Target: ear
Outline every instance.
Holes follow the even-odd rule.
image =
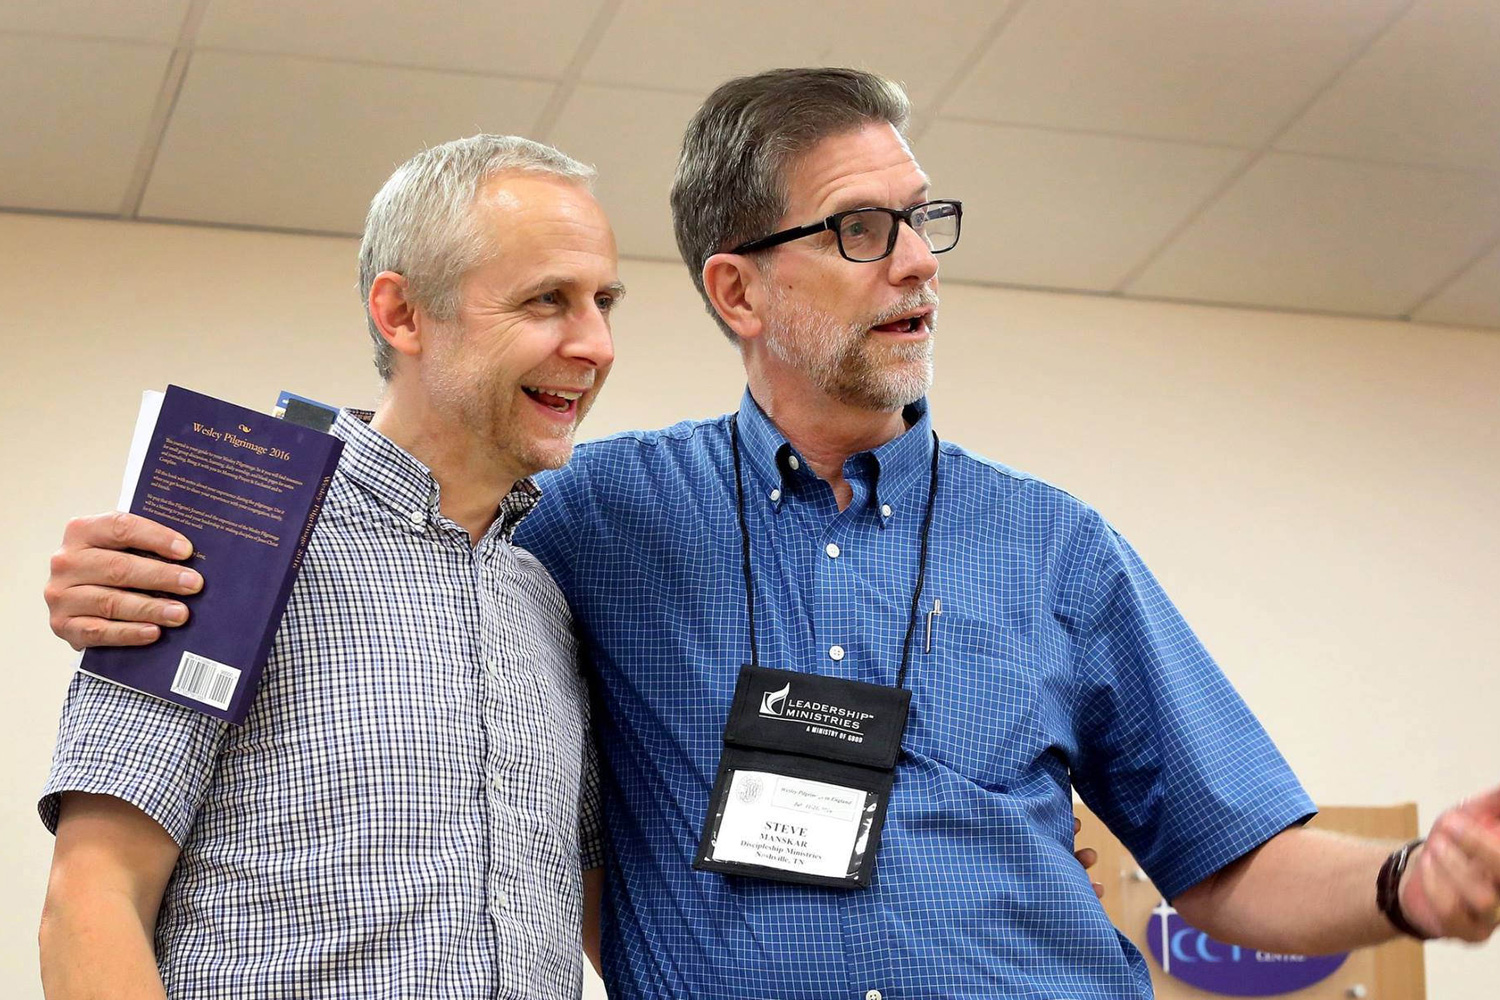
[[[702,273],[705,292],[718,315],[743,341],[760,337],[764,327],[764,304],[765,282],[755,264],[747,256],[729,253],[720,253],[712,256],[705,262]]]
[[[389,270],[378,274],[372,284],[367,301],[367,313],[383,337],[397,353],[410,358],[421,354],[421,340],[420,323],[416,307],[407,297],[407,281],[403,275]]]

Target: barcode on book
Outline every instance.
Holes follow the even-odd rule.
[[[241,671],[233,667],[184,650],[170,690],[174,693],[180,694],[208,704],[221,710],[227,710],[231,698],[240,679]]]

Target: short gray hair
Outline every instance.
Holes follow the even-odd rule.
[[[520,137],[481,134],[425,149],[397,169],[376,194],[368,210],[359,257],[359,289],[367,310],[367,323],[375,348],[375,365],[383,380],[390,379],[395,354],[368,313],[368,296],[376,276],[387,270],[406,277],[408,298],[441,322],[457,318],[461,279],[493,251],[493,243],[477,224],[472,207],[482,187],[491,177],[509,170],[548,174],[591,187],[596,171],[547,145]]]
[[[738,342],[734,333],[713,308],[704,288],[702,269],[709,256],[770,233],[789,203],[785,175],[793,161],[825,138],[849,133],[871,123],[889,123],[904,137],[910,114],[910,102],[900,85],[865,71],[839,68],[777,69],[724,83],[711,94],[687,126],[670,197],[678,249],[705,304],[731,342]]]

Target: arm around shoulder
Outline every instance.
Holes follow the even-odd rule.
[[[165,1000],[153,949],[153,937],[161,897],[179,854],[178,846],[161,826],[135,806],[113,796],[64,792],[39,936],[43,987],[48,1000]]]

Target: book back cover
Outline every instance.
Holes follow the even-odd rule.
[[[145,454],[129,511],[165,524],[187,536],[196,550],[187,562],[205,578],[202,592],[186,599],[191,617],[181,628],[165,629],[159,641],[146,647],[101,647],[85,651],[81,670],[236,724],[245,719],[343,444],[335,437],[172,385],[163,398]]]

